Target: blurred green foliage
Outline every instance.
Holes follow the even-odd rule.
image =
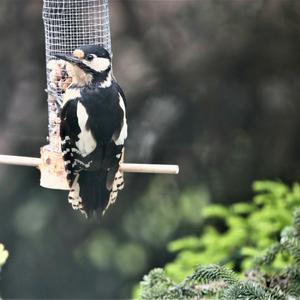
[[[173,280],[177,281],[181,280],[191,273],[193,269],[196,265],[204,265],[208,263],[219,263],[231,267],[235,270],[240,271],[244,271],[250,268],[253,263],[254,258],[261,254],[269,246],[279,239],[281,230],[292,222],[292,213],[296,207],[300,206],[300,186],[297,182],[290,188],[281,182],[261,181],[253,183],[253,189],[256,194],[252,203],[237,203],[227,207],[220,205],[211,205],[203,209],[202,213],[207,221],[202,233],[199,237],[193,236],[188,236],[174,241],[169,244],[168,249],[172,252],[178,252],[176,259],[172,262],[167,264],[165,268],[166,272]],[[279,255],[268,269],[274,270],[282,268],[287,262],[287,258]],[[213,221],[221,221],[223,225],[223,231],[220,231],[219,227],[213,226]]]
[[[166,176],[156,176],[150,184],[141,201],[132,205],[131,214],[124,217],[121,224],[131,242],[125,240],[119,241],[106,230],[102,229],[95,231],[86,238],[85,242],[78,246],[74,254],[77,260],[84,264],[87,262],[100,270],[107,270],[113,268],[123,275],[127,277],[142,273],[147,264],[147,254],[142,244],[155,251],[161,245],[171,241],[176,231],[183,225],[198,226],[202,225],[202,220],[199,216],[201,211],[209,203],[209,194],[205,189],[200,187],[187,189],[180,192],[177,187],[174,178]]]
[[[144,243],[156,248],[166,241],[170,240],[181,225],[183,224],[194,225],[203,223],[199,215],[202,209],[206,206],[210,199],[210,195],[205,187],[197,186],[193,187],[191,186],[179,192],[176,182],[174,178],[162,175],[154,177],[144,195],[140,200],[132,205],[131,214],[126,216],[123,221],[123,227],[128,235],[134,240]]]
[[[225,221],[227,228],[226,232],[220,233],[205,230],[203,236],[197,239],[193,238],[181,239],[170,244],[171,249],[180,251],[179,257],[172,263],[168,265],[163,269],[153,269],[149,274],[144,276],[140,284],[140,290],[136,289],[133,294],[135,298],[146,300],[155,299],[217,299],[228,300],[245,299],[276,300],[299,299],[300,295],[300,203],[300,190],[298,184],[294,184],[292,188],[277,182],[264,181],[254,183],[254,190],[258,193],[254,198],[254,203],[249,205],[241,203],[233,205],[226,209],[221,206],[210,206],[204,211],[207,217],[220,218]],[[240,271],[239,275],[227,268],[232,266]],[[218,260],[221,265],[210,265],[214,260]],[[208,243],[208,234],[212,235],[212,240]],[[238,251],[238,255],[231,254]],[[222,266],[225,262],[226,267]],[[220,255],[212,255],[216,253]]]

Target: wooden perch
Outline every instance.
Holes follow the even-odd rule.
[[[41,158],[28,157],[18,156],[4,155],[0,155],[0,164],[5,164],[37,167],[41,172],[41,186],[48,188],[68,190],[69,188],[66,179],[64,164],[61,153],[52,151],[46,146],[41,148]],[[136,173],[146,173],[169,174],[179,174],[179,169],[178,165],[147,164],[127,163],[120,163],[120,167],[121,171],[125,172]]]
[[[0,163],[3,164],[15,165],[26,166],[38,167],[40,165],[41,161],[41,159],[40,158],[28,157],[19,156],[5,155],[0,155]]]

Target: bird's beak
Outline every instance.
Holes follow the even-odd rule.
[[[72,56],[74,55],[62,54],[55,54],[54,56],[59,59],[66,61],[72,64],[79,65],[82,63],[81,60],[76,57]]]

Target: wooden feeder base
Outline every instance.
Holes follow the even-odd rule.
[[[66,175],[61,152],[56,152],[50,149],[48,145],[41,148],[41,163],[39,167],[41,173],[40,184],[43,187],[53,189],[66,190],[70,190],[66,179]]]

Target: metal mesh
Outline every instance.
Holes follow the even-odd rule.
[[[66,85],[70,83],[68,76],[65,72],[64,66],[59,64],[55,59],[54,54],[61,53],[71,53],[73,50],[82,45],[103,45],[111,54],[111,44],[109,14],[109,0],[43,0],[43,16],[45,32],[46,55],[47,67],[47,84],[48,100],[49,122],[49,144],[52,150],[56,151],[60,151],[59,127],[59,121],[58,114],[63,93],[64,93]]]

